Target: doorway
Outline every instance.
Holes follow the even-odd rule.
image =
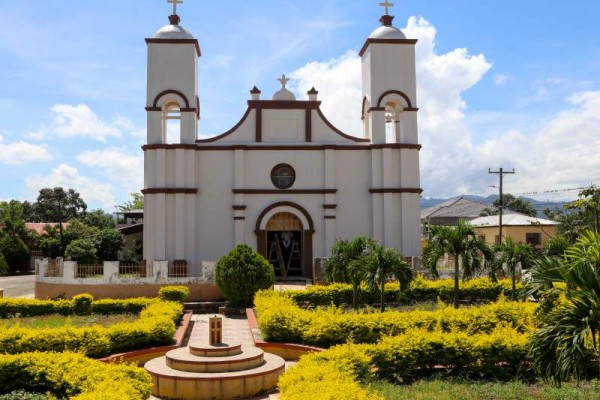
[[[276,277],[297,277],[302,276],[303,256],[303,227],[301,222],[294,214],[287,212],[279,212],[271,217],[267,223],[266,229],[267,249],[267,259],[273,266]]]

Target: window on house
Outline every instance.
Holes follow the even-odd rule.
[[[540,245],[541,243],[541,233],[526,233],[526,242],[527,244],[536,245]]]

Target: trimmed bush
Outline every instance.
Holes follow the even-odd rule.
[[[92,315],[92,309],[93,297],[89,294],[85,293],[77,295],[72,298],[73,306],[73,310],[74,314],[79,315]]]
[[[443,305],[434,311],[417,310],[411,311],[389,311],[381,313],[369,310],[353,313],[346,312],[335,306],[321,308],[311,311],[303,309],[296,305],[288,292],[261,291],[256,295],[255,304],[260,328],[264,339],[268,341],[301,343],[323,347],[345,343],[350,340],[356,343],[376,343],[383,337],[403,334],[415,329],[444,333],[461,332],[476,334],[491,332],[498,326],[507,325],[521,333],[529,333],[535,329],[534,316],[536,305],[532,303],[508,302],[501,298],[498,302],[487,305],[458,309]]]
[[[274,279],[274,271],[272,266],[263,256],[256,252],[249,246],[245,244],[240,244],[233,249],[229,254],[220,258],[217,262],[215,269],[215,276],[217,284],[224,294],[230,305],[234,307],[247,307],[252,306],[254,295],[258,290],[272,287]]]
[[[14,326],[0,332],[0,353],[13,354],[35,351],[74,351],[83,353],[91,357],[102,357],[115,353],[134,350],[146,347],[171,344],[176,329],[175,322],[180,320],[182,316],[182,305],[178,303],[159,301],[154,300],[140,314],[140,318],[135,322],[115,324],[108,327],[88,327],[76,328],[68,326],[57,328],[47,328],[33,329]],[[74,310],[71,301],[61,301],[70,305],[70,311]]]
[[[306,389],[317,398],[353,399],[352,393],[357,392],[357,398],[380,398],[367,386],[374,378],[393,381],[399,381],[418,372],[425,372],[435,367],[445,367],[453,369],[465,370],[488,377],[499,377],[514,376],[516,371],[526,366],[527,359],[528,335],[523,335],[508,327],[500,327],[488,334],[471,335],[464,332],[451,333],[429,332],[422,330],[415,330],[408,334],[385,338],[377,344],[348,344],[302,357],[299,362],[281,377],[279,383],[282,400],[298,400],[314,397],[304,395]],[[324,392],[327,396],[318,396]]]
[[[74,315],[74,305],[72,300],[46,300],[15,298],[0,298],[0,318],[8,318],[17,316],[22,317],[29,317],[54,314],[65,315]],[[103,299],[93,301],[91,305],[92,313],[107,315],[116,314],[138,314],[147,306],[157,301],[156,299],[144,298],[135,298],[131,299]]]
[[[0,393],[8,393],[24,388],[31,392],[50,393],[56,397],[83,400],[101,399],[108,400],[145,400],[150,396],[152,383],[150,376],[145,370],[131,365],[117,364],[108,364],[86,358],[80,354],[68,353],[27,353],[16,355],[0,355]]]
[[[450,303],[453,298],[454,283],[452,279],[429,280],[418,275],[411,283],[408,289],[400,295],[399,284],[394,282],[385,285],[386,302],[416,303],[423,302],[434,302],[440,300]],[[327,306],[333,303],[334,305],[352,304],[352,285],[337,283],[326,286],[312,286],[300,291],[291,291],[291,297],[299,304],[309,306]],[[492,302],[497,300],[504,293],[509,293],[511,289],[511,279],[504,279],[494,283],[488,278],[476,278],[461,283],[460,290],[460,299],[470,303]],[[371,292],[366,286],[362,286],[360,294],[360,299],[363,304],[372,304],[379,302],[378,293]],[[517,290],[522,291],[523,287],[519,282]]]
[[[180,303],[183,303],[189,294],[189,288],[185,286],[167,286],[159,288],[159,297],[163,300],[168,301],[172,301]]]

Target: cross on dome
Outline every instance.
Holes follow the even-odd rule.
[[[394,3],[390,3],[389,0],[385,0],[385,2],[378,4],[381,6],[385,8],[385,15],[389,15],[389,8],[394,6]]]
[[[167,0],[167,3],[169,3],[173,4],[173,15],[177,15],[177,4],[182,4],[183,2],[183,0]]]
[[[285,74],[282,74],[281,78],[276,79],[282,84],[282,89],[286,89],[286,86],[287,82],[291,79],[287,78],[286,78]]]

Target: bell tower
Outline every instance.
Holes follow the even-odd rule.
[[[394,17],[389,14],[389,8],[394,5],[387,0],[381,4],[385,9],[385,14],[380,18],[381,26],[372,32],[359,53],[362,59],[362,75],[363,107],[362,112],[364,137],[371,139],[371,143],[378,144],[389,142],[394,143],[417,144],[417,112],[415,58],[415,51],[416,39],[407,39],[403,32],[392,25]]]
[[[200,105],[198,95],[198,66],[197,61],[201,54],[198,40],[194,38],[192,34],[180,25],[180,18],[177,14],[177,5],[183,3],[183,0],[166,0],[173,5],[173,11],[169,18],[170,24],[159,29],[152,38],[145,39],[148,46],[147,79],[147,98],[146,102],[147,120],[147,144],[167,144],[167,131],[172,141],[178,141],[183,144],[194,144],[197,137],[198,121],[200,117]]]

